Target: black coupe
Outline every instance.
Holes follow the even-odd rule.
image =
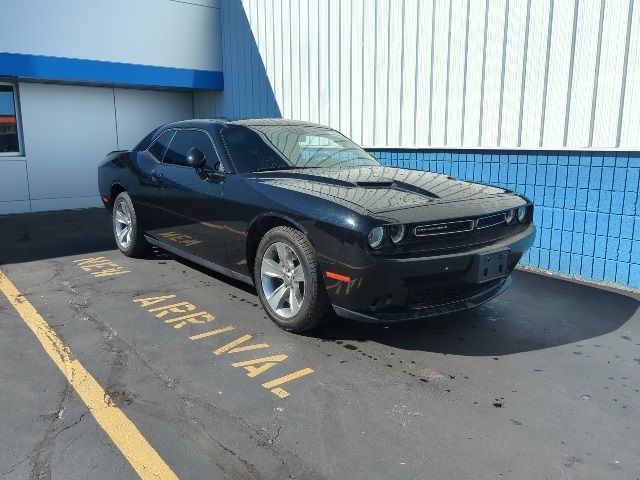
[[[103,203],[112,212],[114,235],[119,248],[126,256],[142,255],[152,244],[234,278],[254,285],[267,314],[282,328],[299,332],[318,326],[331,308],[340,316],[366,321],[383,322],[423,318],[477,306],[503,292],[510,284],[510,274],[534,239],[533,206],[525,197],[499,187],[459,180],[442,174],[382,166],[374,157],[333,129],[314,124],[285,120],[255,120],[229,121],[213,119],[176,122],[155,129],[132,150],[111,152],[99,165],[99,189]]]

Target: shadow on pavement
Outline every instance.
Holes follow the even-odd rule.
[[[402,349],[428,351],[467,356],[495,356],[543,349],[593,339],[619,329],[634,315],[638,315],[639,295],[590,286],[516,270],[511,289],[496,299],[474,310],[421,321],[383,326],[354,322],[333,315],[329,325],[308,335],[326,339],[370,341]],[[0,265],[59,258],[74,255],[87,255],[117,252],[111,232],[110,217],[104,208],[8,216],[0,217]],[[154,248],[149,259],[170,258],[239,289],[256,296],[256,289]]]
[[[87,209],[0,216],[0,265],[19,263],[58,258],[75,255],[91,254],[117,250],[114,240],[111,234],[111,218],[106,209],[102,208]]]
[[[331,315],[328,324],[319,330],[308,332],[308,336],[331,340],[370,341],[407,350],[418,350],[466,356],[497,356],[542,349],[593,339],[619,329],[636,314],[640,315],[640,300],[632,295],[517,270],[513,275],[512,287],[501,296],[476,309],[421,321],[384,325],[361,323]],[[255,288],[217,273],[178,257],[159,251],[151,256],[168,255],[174,260],[244,291],[257,297]]]
[[[513,275],[512,287],[501,296],[476,309],[426,320],[385,326],[352,322],[337,318],[327,327],[316,335],[329,339],[371,341],[402,349],[427,351],[466,356],[496,356],[543,349],[597,338],[620,328],[632,317],[639,314],[640,301],[631,294],[625,294],[517,270]]]

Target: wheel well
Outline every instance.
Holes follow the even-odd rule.
[[[112,209],[116,198],[121,192],[125,191],[124,187],[123,187],[119,184],[115,184],[111,186],[110,197],[111,198],[109,207]]]
[[[246,252],[247,266],[251,275],[253,275],[254,266],[257,249],[263,237],[268,231],[277,226],[288,226],[297,230],[301,229],[292,222],[280,217],[272,216],[264,216],[255,221],[250,227],[247,233]]]

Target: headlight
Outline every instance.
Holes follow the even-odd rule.
[[[389,227],[389,235],[391,240],[393,244],[400,244],[406,238],[407,230],[406,226],[402,224],[397,225],[393,225]]]
[[[375,249],[379,248],[383,243],[385,231],[384,227],[378,226],[380,227],[374,227],[369,233],[367,238],[370,246]]]
[[[505,217],[506,223],[510,225],[513,224],[516,218],[516,210],[514,209],[510,209],[505,215]]]
[[[518,220],[521,224],[522,223],[526,220],[526,206],[520,206],[519,208],[518,206],[517,213]]]

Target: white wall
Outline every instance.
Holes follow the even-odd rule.
[[[365,146],[452,147],[639,149],[640,141],[640,5],[634,0],[277,0],[225,0],[221,3],[225,91],[195,93],[195,109],[198,116],[252,117],[281,116],[332,125]]]
[[[0,213],[11,213],[88,207],[100,205],[97,187],[97,165],[109,151],[132,147],[154,128],[166,122],[191,118],[193,114],[191,93],[50,84],[20,83],[19,90],[25,155],[21,157],[0,157]]]
[[[31,206],[34,211],[82,206],[98,205],[96,167],[98,159],[117,147],[112,89],[104,88],[58,85],[20,84],[22,121]]]
[[[0,156],[0,213],[87,207],[99,204],[96,180],[96,164],[111,150],[132,147],[152,129],[166,122],[193,117],[193,97],[190,91],[168,91],[121,88],[111,85],[135,84],[148,86],[193,88],[221,77],[202,74],[221,72],[222,66],[220,0],[110,0],[105,2],[78,0],[53,1],[47,0],[3,1],[0,18],[0,78],[19,83],[19,92],[24,156]],[[62,80],[83,83],[87,86],[52,83],[26,83],[32,79],[39,81]],[[77,59],[115,63],[77,62]],[[140,65],[171,68],[136,68]]]
[[[0,214],[28,212],[30,209],[26,163],[23,158],[11,157],[0,157]]]
[[[116,88],[114,91],[117,126],[117,141],[118,149],[131,149],[145,136],[153,129],[165,123],[181,119],[188,119],[193,117],[192,95],[190,93]]]
[[[0,51],[5,52],[53,56],[212,71],[221,71],[222,55],[219,46],[220,30],[220,0],[181,1],[167,0],[120,0],[98,1],[74,0],[54,1],[46,0],[3,1],[0,19]]]

